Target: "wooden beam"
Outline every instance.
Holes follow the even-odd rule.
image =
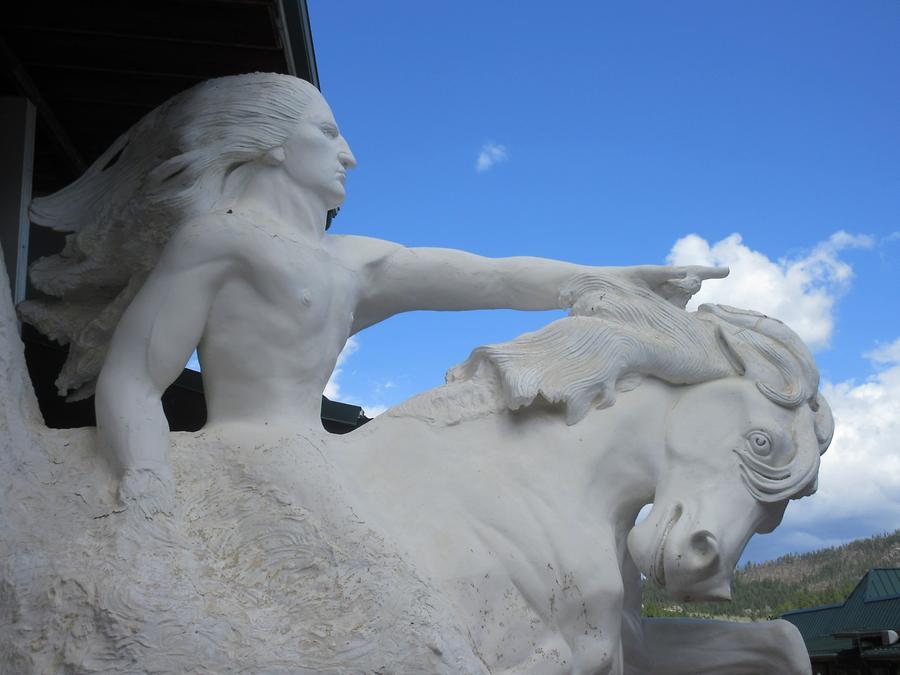
[[[71,171],[73,179],[79,176],[86,170],[86,164],[57,118],[49,104],[45,100],[24,66],[10,49],[4,40],[0,39],[0,60],[5,66],[21,95],[30,100],[36,109],[37,115]]]

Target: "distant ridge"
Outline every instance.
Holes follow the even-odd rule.
[[[866,572],[872,567],[900,567],[900,529],[892,533],[856,540],[840,546],[823,549],[803,554],[789,554],[772,561],[758,564],[750,563],[736,572],[733,587],[733,601],[680,605],[669,598],[667,594],[648,580],[644,580],[643,612],[645,616],[677,616],[710,617],[751,620],[776,617],[790,610],[843,602]]]

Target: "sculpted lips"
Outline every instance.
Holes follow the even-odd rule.
[[[682,513],[682,508],[680,504],[677,504],[667,522],[655,551],[650,571],[651,575],[660,587],[665,588],[666,584],[665,565],[665,547],[668,536],[672,528],[680,518]]]

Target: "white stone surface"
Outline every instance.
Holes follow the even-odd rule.
[[[73,348],[58,387],[88,396],[96,384],[99,430],[47,430],[36,413],[8,301],[3,303],[4,443],[0,500],[0,665],[20,672],[807,673],[810,667],[796,631],[782,622],[748,625],[640,620],[640,572],[652,578],[682,601],[727,597],[734,565],[751,534],[778,526],[787,500],[810,493],[833,427],[810,354],[795,335],[774,319],[719,306],[682,310],[702,281],[727,272],[708,268],[594,268],[533,258],[488,259],[447,249],[413,249],[369,238],[325,235],[326,213],[343,203],[346,171],[356,163],[324,100],[311,86],[286,76],[255,75],[211,81],[175,98],[130,129],[74,186],[34,203],[34,220],[71,233],[65,253],[35,265],[35,285],[59,300],[25,303],[21,315]],[[414,398],[346,437],[328,436],[318,423],[319,398],[347,336],[394,314],[415,309],[567,307],[573,315],[505,344],[482,347],[448,375],[448,385]],[[210,422],[197,434],[169,434],[158,398],[199,344]],[[650,517],[633,527],[639,509],[653,501]]]
[[[577,277],[604,274],[630,279],[683,304],[704,278],[724,276],[728,270],[693,267],[596,268],[536,258],[489,259],[456,250],[407,247],[367,237],[326,235],[326,214],[344,203],[346,173],[357,163],[326,102],[311,84],[290,76],[260,73],[212,80],[178,95],[143,118],[94,163],[80,180],[54,194],[34,201],[31,211],[34,222],[70,233],[64,252],[32,265],[31,282],[54,300],[33,300],[20,305],[20,315],[48,335],[70,345],[70,355],[56,384],[75,399],[95,393],[100,448],[122,480],[121,495],[151,513],[172,508],[167,426],[159,398],[198,348],[211,423],[236,421],[298,429],[319,429],[321,393],[349,336],[394,314],[418,309],[455,310],[484,308],[549,309],[564,306],[560,291]]]
[[[2,523],[0,661],[15,672],[182,672],[711,673],[810,672],[800,635],[786,622],[747,624],[640,619],[639,571],[663,583],[681,601],[726,596],[735,561],[750,534],[776,527],[788,499],[813,490],[819,458],[831,431],[826,405],[815,393],[815,372],[798,342],[775,321],[713,307],[692,315],[632,288],[606,285],[601,299],[575,308],[592,316],[573,316],[506,344],[476,350],[446,386],[414,398],[350,435],[338,437],[230,423],[193,434],[173,434],[172,462],[177,498],[174,513],[147,518],[139,508],[116,500],[115,481],[95,451],[93,430],[60,431],[43,428],[36,415],[14,331],[4,330],[3,354],[11,396],[4,396]],[[596,385],[607,393],[573,425],[563,410]],[[640,507],[652,500],[655,508],[638,527],[630,527]],[[771,401],[786,391],[798,394],[796,408]],[[611,344],[620,358],[612,369],[603,358]],[[15,325],[7,303],[3,326]],[[781,371],[763,354],[779,354]],[[650,332],[667,324],[669,335]]]

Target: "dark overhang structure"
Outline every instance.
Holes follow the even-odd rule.
[[[27,224],[27,204],[31,197],[55,191],[79,176],[121,133],[169,97],[199,82],[213,77],[257,71],[293,74],[319,85],[306,0],[121,0],[13,1],[0,10],[0,145],[15,150],[0,160],[0,234],[15,299],[20,300],[28,293],[24,272],[28,262],[62,249],[63,235]],[[64,349],[25,326],[23,331],[29,367],[46,421],[51,426],[65,427],[93,425],[93,399],[68,405],[56,396],[52,383],[65,356]],[[163,399],[172,430],[196,430],[205,420],[200,377],[187,370]],[[360,408],[323,401],[323,422],[333,432],[353,429],[363,419]]]

